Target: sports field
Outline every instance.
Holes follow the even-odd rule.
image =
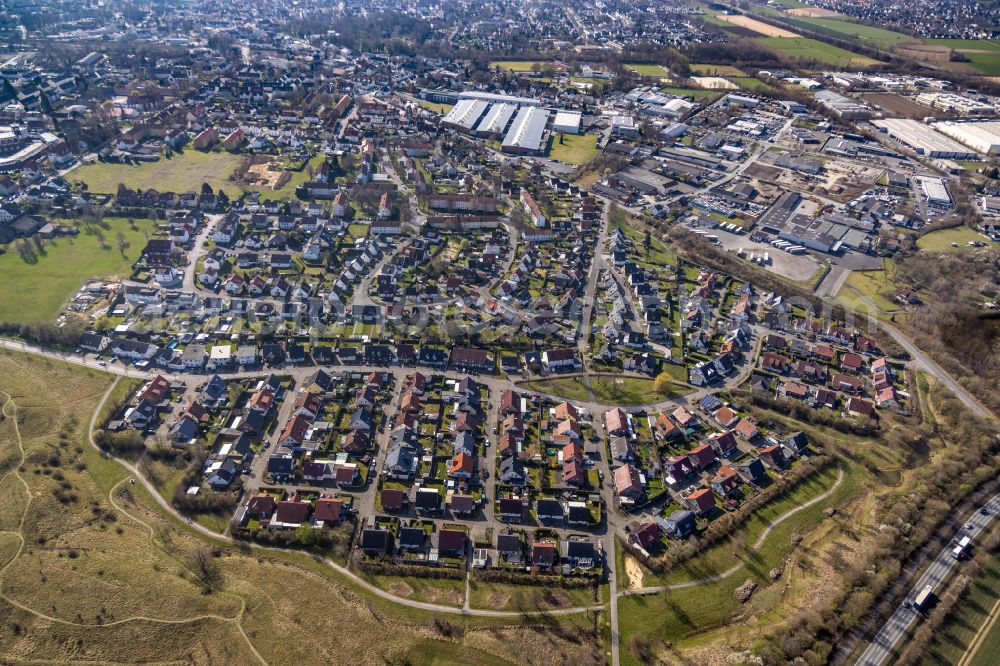
[[[89,278],[129,274],[132,265],[145,245],[145,233],[150,233],[154,227],[152,220],[137,220],[133,230],[123,218],[105,218],[106,229],[95,226],[104,237],[106,246],[102,247],[96,232],[82,228],[77,236],[53,239],[45,242],[44,254],[38,254],[35,263],[26,263],[12,245],[2,246],[7,251],[0,255],[0,273],[4,278],[4,289],[0,291],[0,321],[23,323],[54,320],[62,307],[81,285]],[[120,231],[127,245],[123,253],[119,251],[117,237]]]
[[[656,77],[669,77],[670,73],[667,69],[660,65],[652,64],[625,64],[626,68],[643,76]]]
[[[813,60],[827,64],[841,67],[850,66],[861,67],[879,64],[879,61],[812,39],[802,37],[792,38],[761,37],[754,40],[777,51],[793,59]]]
[[[244,157],[226,152],[204,152],[189,148],[182,153],[175,153],[171,159],[162,158],[158,161],[136,165],[112,164],[99,162],[79,167],[68,174],[67,180],[84,182],[90,191],[102,193],[115,193],[120,183],[132,189],[141,188],[154,188],[159,191],[183,193],[199,191],[203,183],[208,183],[214,190],[223,189],[229,196],[238,196],[241,190],[229,179]]]

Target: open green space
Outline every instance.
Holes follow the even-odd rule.
[[[830,465],[801,482],[790,491],[765,505],[747,519],[731,538],[723,541],[703,551],[676,569],[663,575],[649,574],[643,576],[643,586],[673,584],[720,574],[738,563],[733,556],[733,543],[738,540],[742,543],[753,544],[772,521],[826,491],[835,484],[838,472],[837,465]],[[794,514],[778,525],[786,527],[794,527],[789,534],[815,524],[822,516],[822,509],[831,504],[821,502],[816,505],[819,509],[811,513],[808,509]],[[781,542],[769,535],[755,556],[751,558],[744,553],[740,556],[744,561],[757,562],[764,560],[780,559],[780,554],[788,545],[787,540]],[[835,494],[842,497],[845,487],[849,490],[856,488],[856,468],[845,467],[845,477]],[[737,575],[740,581],[746,579]]]
[[[590,134],[573,135],[569,134],[560,134],[552,137],[549,157],[554,160],[578,165],[587,163],[594,159],[598,153],[597,142],[598,136]]]
[[[852,271],[837,295],[838,301],[860,312],[868,312],[870,308],[864,299],[871,301],[883,312],[891,312],[899,310],[900,306],[883,294],[894,292],[896,286],[892,279],[893,261],[886,259],[882,270],[864,271]]]
[[[735,599],[733,591],[747,579],[753,579],[759,586],[748,606],[755,612],[777,612],[787,597],[776,592],[786,586],[785,582],[772,583],[767,575],[771,568],[781,565],[792,550],[792,535],[812,529],[824,519],[823,511],[829,506],[838,506],[853,497],[862,486],[863,469],[852,464],[845,463],[844,479],[828,498],[794,514],[773,528],[758,551],[750,552],[741,548],[734,559],[732,540],[711,548],[681,568],[681,579],[688,579],[727,570],[735,564],[740,565],[736,572],[724,579],[648,596],[627,596],[619,599],[620,628],[622,636],[622,663],[637,663],[633,654],[626,647],[636,634],[657,643],[672,643],[678,647],[685,647],[688,639],[707,630],[724,626],[737,614],[746,608]],[[781,498],[765,506],[741,528],[750,544],[763,529],[767,522],[832,487],[837,467],[828,467]],[[643,576],[643,586],[658,584],[653,578]],[[667,574],[668,581],[678,574]]]
[[[660,65],[652,64],[626,64],[625,67],[630,70],[642,76],[657,77],[669,77],[670,73],[667,69]]]
[[[470,607],[495,610],[542,611],[570,607],[584,607],[599,604],[606,599],[606,594],[599,593],[596,600],[592,587],[574,588],[565,588],[529,585],[509,584],[483,581],[473,578],[470,582]],[[605,585],[603,592],[608,591]]]
[[[545,61],[529,60],[508,60],[506,61],[491,61],[489,65],[493,68],[507,69],[513,71],[532,71],[533,65],[537,64],[540,68],[547,64]]]
[[[221,189],[231,196],[237,196],[241,193],[237,185],[229,179],[244,157],[226,152],[204,152],[189,148],[181,153],[175,153],[170,159],[162,158],[158,161],[136,165],[113,164],[97,162],[79,167],[68,174],[67,179],[71,181],[82,181],[91,192],[116,193],[120,183],[131,189],[146,189],[153,188],[159,191],[180,193],[200,191],[202,184],[207,183],[215,190]]]
[[[664,394],[654,390],[654,379],[608,375],[593,375],[590,380],[594,398],[597,402],[609,404],[635,405],[652,403],[687,393],[687,388],[677,384],[672,384]],[[518,385],[524,389],[549,394],[573,401],[587,401],[589,397],[583,378],[579,376],[552,378],[525,382]]]
[[[782,22],[797,27],[834,38],[848,40],[855,40],[882,49],[888,49],[897,44],[915,42],[919,40],[909,35],[855,22],[847,18],[835,17],[805,17],[786,14],[780,17]]]
[[[446,114],[454,107],[451,104],[437,103],[426,100],[420,100],[419,105],[424,108],[442,115]]]
[[[365,579],[383,589],[397,596],[417,601],[429,602],[447,606],[461,606],[464,601],[464,595],[465,583],[464,579],[438,579],[409,576],[369,575],[361,574]]]
[[[960,226],[931,232],[920,237],[917,241],[917,245],[923,250],[936,251],[944,250],[949,251],[964,249],[970,249],[967,243],[974,241],[987,242],[983,236],[971,228],[964,226]],[[952,247],[952,243],[958,243],[958,248]]]
[[[771,37],[759,37],[754,40],[793,59],[813,60],[823,63],[838,66],[853,66],[860,67],[878,64],[879,61],[812,39],[801,37],[793,38]]]
[[[977,633],[987,620],[991,611],[1000,600],[1000,557],[993,556],[986,564],[981,572],[973,581],[949,617],[929,645],[922,664],[957,664],[965,654]],[[971,661],[969,666],[992,666],[1000,662],[1000,623],[993,623]]]
[[[660,88],[663,93],[669,94],[681,97],[690,97],[697,100],[706,99],[711,100],[722,96],[724,93],[722,91],[696,88],[668,87]]]
[[[54,320],[63,306],[82,284],[89,278],[129,275],[131,266],[145,246],[145,233],[150,233],[155,226],[151,220],[136,220],[134,230],[124,218],[105,218],[100,224],[80,225],[79,235],[47,240],[42,253],[37,254],[34,264],[23,260],[12,244],[3,247],[7,251],[0,255],[0,273],[4,278],[4,289],[0,291],[0,321],[23,323]],[[117,236],[121,233],[125,241],[125,252],[119,251]],[[105,238],[103,247],[98,232]],[[74,224],[69,221],[59,221],[66,224]]]
[[[745,89],[753,91],[758,90],[773,90],[773,87],[756,78],[752,77],[729,77],[729,80],[735,83]]]
[[[924,40],[925,43],[936,46],[945,46],[960,51],[986,51],[1000,53],[1000,41],[981,39],[957,39],[936,38]]]
[[[1000,41],[994,40],[978,39],[927,39],[925,43],[936,46],[944,46],[960,52],[969,60],[969,65],[986,75],[995,76],[1000,76]]]
[[[706,64],[690,64],[691,71],[699,75],[727,77],[732,76],[745,76],[745,73],[737,67],[730,65],[721,65],[708,63]]]

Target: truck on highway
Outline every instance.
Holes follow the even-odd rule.
[[[926,585],[917,595],[914,600],[912,605],[915,610],[919,611],[924,609],[933,595],[933,587],[930,585]]]
[[[952,557],[957,560],[963,557],[971,542],[970,536],[963,536],[961,540],[957,544],[952,551]]]

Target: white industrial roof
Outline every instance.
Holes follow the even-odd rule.
[[[540,148],[549,116],[549,112],[538,107],[521,107],[510,129],[504,138],[502,143],[503,147],[516,147],[528,150],[539,150]]]

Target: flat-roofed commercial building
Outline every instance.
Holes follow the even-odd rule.
[[[549,111],[536,107],[522,107],[519,111],[503,140],[501,148],[503,152],[517,154],[540,154],[544,149],[546,127],[550,116]]]
[[[459,102],[447,113],[442,120],[442,124],[459,130],[471,134],[474,128],[479,122],[489,105],[485,101],[471,100],[459,100]]]
[[[476,129],[475,133],[477,137],[484,138],[498,138],[505,132],[512,118],[517,110],[516,106],[506,103],[492,104],[489,109]]]
[[[942,207],[950,207],[952,202],[951,196],[941,178],[930,177],[917,177],[922,191],[926,197],[929,204]]]
[[[959,123],[951,121],[936,123],[935,128],[943,134],[984,155],[995,155],[1000,154],[1000,121],[994,121]]]
[[[966,147],[936,131],[927,124],[912,119],[881,119],[870,122],[895,140],[910,147],[918,154],[930,157],[962,160],[967,159],[976,159],[977,155],[974,151]]]
[[[558,111],[553,121],[552,130],[555,132],[560,132],[570,134],[579,134],[580,132],[582,117],[579,112],[563,111]]]

